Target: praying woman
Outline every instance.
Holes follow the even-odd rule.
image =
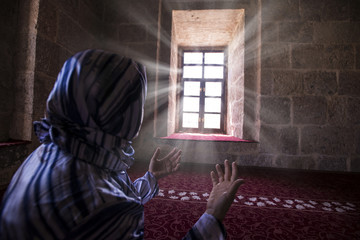
[[[144,204],[157,195],[159,189],[157,180],[180,169],[181,150],[175,148],[163,158],[159,159],[161,149],[157,148],[150,161],[149,168],[144,176],[132,182],[126,172],[134,162],[134,150],[131,142],[138,134],[142,123],[147,85],[145,67],[131,59],[100,50],[88,50],[78,53],[67,60],[60,71],[54,86],[47,100],[46,117],[40,121],[34,123],[34,130],[42,145],[29,155],[14,175],[3,198],[0,210],[0,239],[144,239]],[[236,165],[225,161],[225,174],[218,164],[215,172],[211,173],[213,188],[204,213],[184,237],[184,239],[225,239],[226,233],[222,221],[232,202],[238,187],[243,183],[238,177]]]

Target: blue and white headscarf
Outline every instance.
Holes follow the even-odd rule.
[[[71,154],[76,158],[106,169],[117,171],[125,170],[130,167],[133,162],[134,151],[131,145],[131,140],[137,136],[142,123],[147,81],[144,67],[131,59],[99,50],[89,50],[78,53],[66,61],[47,100],[47,117],[40,122],[35,122],[34,125],[36,134],[42,143],[52,141],[65,151]]]

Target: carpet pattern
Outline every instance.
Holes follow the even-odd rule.
[[[233,204],[224,220],[224,224],[228,234],[228,239],[360,239],[360,188],[357,186],[360,180],[360,174],[347,174],[297,171],[288,170],[248,169],[241,169],[241,175],[246,183],[240,187]],[[208,173],[211,169],[199,169],[193,167],[180,171],[159,181],[160,190],[158,196],[145,205],[145,239],[181,239],[205,210],[207,199],[211,190],[211,181]],[[141,174],[133,172],[131,176],[136,177]]]

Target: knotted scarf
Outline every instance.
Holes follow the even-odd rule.
[[[34,122],[35,132],[41,143],[52,142],[77,159],[93,164],[99,167],[114,171],[121,171],[130,167],[134,160],[134,151],[131,145],[131,140],[137,136],[142,122],[147,80],[144,67],[131,59],[100,50],[88,50],[78,53],[66,61],[59,74],[47,101],[47,116],[40,122]]]

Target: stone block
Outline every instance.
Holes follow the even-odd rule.
[[[322,127],[310,126],[308,127],[304,127],[301,131],[301,153],[306,154],[312,154],[331,155],[335,156],[348,155],[354,153],[354,133],[353,129],[348,128],[330,127]]]
[[[319,22],[314,24],[314,43],[335,44],[342,44],[359,43],[360,25],[355,22]]]
[[[131,12],[128,10],[130,1],[111,1],[110,3],[106,3],[104,6],[104,14],[103,19],[105,23],[112,24],[117,24],[130,23],[130,19],[129,16]]]
[[[39,71],[53,77],[57,77],[63,63],[64,62],[60,62],[60,50],[59,46],[43,37],[38,36],[37,41],[36,56],[35,71]]]
[[[0,113],[9,112],[11,112],[13,108],[13,100],[14,96],[13,83],[14,80],[12,72],[8,70],[3,70],[5,71],[0,70],[0,103],[2,103],[0,107]]]
[[[274,43],[279,41],[279,26],[278,22],[262,22],[261,31],[261,39],[262,43],[269,43],[274,42]]]
[[[108,3],[104,1],[92,0],[80,0],[80,6],[84,6],[85,5],[89,8],[91,12],[95,14],[99,19],[103,19],[104,9],[106,4],[108,4]],[[117,2],[121,2],[123,5],[125,1],[114,1]],[[113,0],[112,2],[114,2]]]
[[[352,45],[329,45],[324,48],[324,55],[323,68],[332,69],[353,69],[355,65],[355,53],[354,49]]]
[[[316,44],[294,44],[292,50],[292,55],[291,53],[292,59],[291,58],[292,65],[293,67],[299,69],[316,69],[321,68],[323,67],[324,55],[324,46]]]
[[[278,129],[273,127],[262,125],[260,131],[260,138],[259,145],[261,154],[262,153],[274,153],[274,154],[278,152],[279,142],[280,137]]]
[[[326,0],[319,0],[315,1],[311,0],[300,0],[300,15],[303,20],[316,21],[343,21],[349,19],[349,8],[348,1]]]
[[[341,71],[339,75],[339,95],[355,96],[356,97],[360,96],[360,72],[352,71]]]
[[[61,9],[61,11],[64,15],[64,13],[69,16],[72,16],[75,21],[79,20],[77,19],[78,15],[81,10],[81,6],[80,5],[79,0],[63,0],[61,1],[52,1],[57,7],[57,8]]]
[[[229,146],[228,151],[229,152],[240,155],[252,153],[254,153],[254,154],[258,152],[258,149],[259,143],[253,143],[239,142],[235,142],[227,143],[229,142],[224,142],[224,144]]]
[[[360,155],[360,129],[356,129],[355,140],[355,153],[358,155]]]
[[[295,155],[299,153],[299,133],[298,128],[292,127],[288,127],[286,128],[281,128],[279,131],[279,137],[278,148],[281,153]]]
[[[145,42],[146,40],[146,25],[136,24],[126,24],[124,25],[119,25],[119,30],[118,28],[119,34],[119,41],[122,42]]]
[[[345,157],[338,157],[324,156],[320,156],[318,159],[318,170],[333,171],[347,171],[347,158]]]
[[[0,114],[0,142],[8,141],[9,139],[9,127],[11,120],[11,112],[7,112],[1,111]],[[6,105],[6,102],[0,102],[5,105]]]
[[[299,3],[298,1],[276,0],[268,0],[262,2],[262,20],[265,21],[295,21],[299,19]]]
[[[0,18],[2,23],[6,23],[7,24],[3,24],[2,27],[5,25],[9,25],[10,28],[12,28],[16,27],[18,10],[19,1],[9,0],[2,0],[1,4],[0,13]]]
[[[130,43],[132,44],[128,44],[128,48],[126,54],[127,56],[132,58],[140,62],[140,63],[144,63],[149,70],[150,70],[152,66],[148,63],[154,63],[156,60],[156,43]],[[166,79],[168,82],[168,75]],[[161,78],[160,81],[162,80]]]
[[[319,0],[315,1],[311,0],[300,0],[299,6],[300,10],[300,15],[302,20],[309,21],[320,21],[322,18],[323,10],[325,2],[324,1],[326,0]]]
[[[327,21],[344,21],[349,19],[349,1],[328,0],[327,0],[325,1],[324,2],[322,16],[322,20]]]
[[[290,99],[286,97],[263,97],[265,96],[261,97],[261,104],[260,117],[262,122],[269,124],[286,124],[290,123]]]
[[[89,2],[88,1],[88,6],[87,4],[83,4],[82,8],[81,6],[81,11],[77,14],[77,18],[80,26],[93,35],[98,37],[102,37],[104,23],[101,18],[101,17],[98,16],[97,12],[102,12],[101,6],[99,6],[100,8],[96,11],[93,10],[91,5],[94,4]]]
[[[313,71],[304,73],[303,77],[304,81],[304,93],[308,95],[319,95],[321,96],[332,95],[336,94],[338,89],[336,72]]]
[[[277,157],[275,161],[274,167],[292,169],[298,169],[315,170],[316,168],[316,164],[315,160],[311,157],[307,156],[293,156],[285,155],[281,155]]]
[[[78,23],[64,14],[60,13],[59,16],[59,21],[57,39],[57,43],[67,48],[73,53],[90,48],[94,48],[97,42],[96,38],[90,34],[77,24]]]
[[[302,95],[303,93],[303,84],[302,77],[301,73],[300,73],[296,71],[290,71],[284,70],[284,71],[278,70],[280,71],[273,71],[273,95],[286,96]]]
[[[33,111],[34,115],[38,115],[43,116],[46,110],[46,103],[48,96],[52,89],[56,79],[55,77],[49,77],[46,75],[40,73],[36,73],[35,76],[34,86]],[[35,119],[38,120],[40,119]]]
[[[328,99],[328,123],[333,126],[339,126],[346,127],[348,123],[347,114],[347,98],[345,97],[334,96]]]
[[[14,110],[18,112],[22,112],[26,114],[32,114],[33,103],[34,93],[33,94],[34,86],[34,73],[32,72],[28,72],[26,73],[20,73],[15,77],[14,86],[15,93],[14,102]]]
[[[349,1],[350,3],[350,20],[353,21],[360,21],[360,5],[358,0],[351,0]]]
[[[289,68],[290,66],[290,49],[289,45],[285,44],[277,44],[267,43],[262,45],[262,53],[261,57],[262,67],[267,68]]]
[[[58,14],[57,9],[56,9],[51,1],[42,1],[40,4],[39,8],[37,30],[38,28],[38,33],[42,34],[51,39],[55,42],[56,37],[58,20]]]
[[[238,166],[247,166],[266,167],[272,167],[273,155],[267,155],[263,154],[258,156],[257,155],[253,155],[249,154],[251,155],[246,155],[236,156],[235,162],[236,162]]]
[[[360,158],[351,158],[350,165],[350,171],[353,172],[360,172]]]
[[[281,22],[279,26],[279,41],[282,42],[288,42],[307,43],[311,43],[313,40],[313,24],[310,22]]]
[[[306,96],[304,97],[294,97],[293,100],[293,123],[296,124],[323,124],[326,122],[327,104],[326,100],[324,97]]]
[[[146,23],[154,24],[157,23],[158,17],[159,4],[159,0],[154,0],[150,2],[147,0],[139,0],[135,1],[130,1],[129,6],[130,18],[133,22]]]
[[[347,113],[348,121],[350,125],[351,126],[356,125],[356,126],[360,125],[360,98],[349,98],[348,100]]]
[[[356,63],[356,69],[360,69],[360,45],[359,45],[357,46],[356,47],[356,54],[355,52],[356,56],[356,61],[355,59]]]
[[[265,70],[261,71],[261,95],[270,95],[272,94],[273,84],[273,74],[272,70],[263,69]]]

